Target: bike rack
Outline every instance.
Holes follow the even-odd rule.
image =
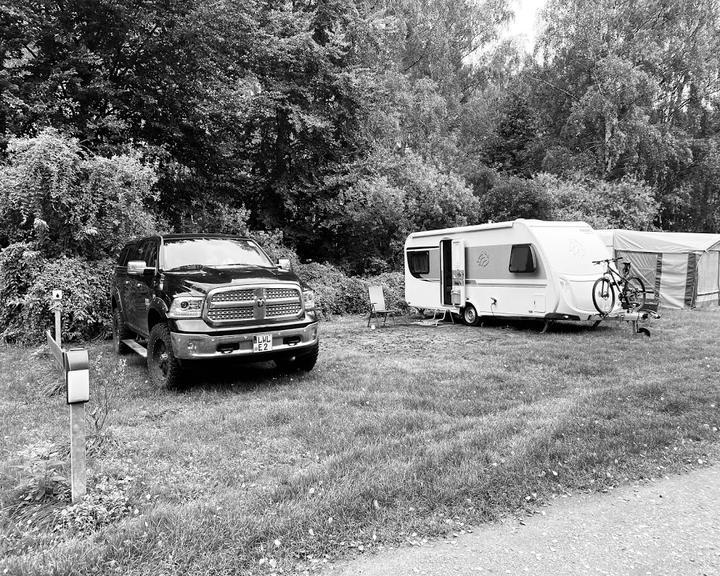
[[[627,322],[630,324],[633,334],[642,334],[645,336],[649,337],[650,333],[649,329],[640,325],[641,322],[650,319],[658,319],[662,317],[657,312],[650,310],[630,311],[624,310],[612,316],[604,316],[595,321],[594,327],[595,327],[604,321],[622,321]]]

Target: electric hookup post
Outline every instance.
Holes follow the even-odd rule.
[[[89,399],[89,362],[87,350],[83,349],[71,349],[66,351],[61,348],[61,330],[62,290],[52,290],[52,305],[55,315],[55,339],[51,335],[49,329],[46,333],[48,344],[58,365],[64,374],[67,403],[70,407],[71,459],[71,491],[73,503],[80,501],[86,493],[85,432],[85,404]]]

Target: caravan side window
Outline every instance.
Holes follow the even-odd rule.
[[[511,251],[509,267],[509,271],[512,273],[533,273],[536,269],[536,265],[534,253],[531,244],[520,244],[518,245],[513,245]]]
[[[417,277],[422,274],[428,274],[430,269],[429,256],[429,250],[423,250],[421,251],[408,251],[407,254],[409,270],[413,276]]]

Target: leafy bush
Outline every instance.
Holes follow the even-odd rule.
[[[353,271],[361,273],[377,267],[379,259],[397,265],[397,260],[406,236],[413,227],[412,218],[416,211],[407,191],[393,185],[383,176],[372,176],[359,180],[343,192],[343,204],[346,214],[339,217],[339,227],[335,235],[342,240],[342,261]]]
[[[322,314],[326,317],[336,314],[354,314],[365,313],[369,311],[369,302],[368,285],[382,285],[384,290],[386,302],[389,306],[399,306],[404,307],[404,277],[402,273],[396,272],[388,272],[375,276],[364,278],[346,275],[342,270],[330,264],[309,263],[300,265],[295,269],[299,276],[312,287],[316,294],[316,303]]]
[[[5,246],[0,252],[0,337],[12,341],[31,342],[41,340],[45,329],[53,323],[49,296],[52,289],[59,288],[65,292],[63,307],[63,340],[74,340],[102,336],[109,332],[108,279],[112,270],[111,258],[128,238],[153,233],[159,224],[148,208],[156,199],[154,166],[144,163],[137,152],[107,158],[91,154],[84,150],[76,139],[66,137],[51,128],[32,138],[12,138],[8,143],[8,162],[0,168],[0,247]]]
[[[40,271],[45,266],[45,261],[38,251],[31,248],[30,244],[21,242],[11,245],[0,252],[0,335],[4,336],[9,326],[19,322],[18,314],[21,312],[25,297]]]
[[[5,249],[0,255],[0,337],[10,341],[29,343],[42,340],[45,330],[51,327],[53,322],[50,294],[53,289],[61,289],[64,293],[62,315],[63,341],[83,340],[108,334],[110,325],[109,279],[115,263],[109,259],[92,261],[79,257],[62,257],[50,260],[43,258],[23,244],[15,244]]]
[[[218,201],[204,199],[191,201],[189,212],[193,215],[184,219],[181,227],[184,232],[233,234],[234,235],[248,235],[248,222],[250,211],[242,207],[234,207]]]
[[[621,228],[639,230],[646,230],[652,228],[653,222],[658,214],[659,205],[655,199],[653,189],[643,182],[630,178],[625,178],[619,181],[611,182],[592,179],[578,175],[566,179],[553,175],[544,173],[535,177],[534,182],[545,190],[551,202],[551,218],[556,220],[575,221],[580,220],[585,221],[596,229],[611,228]]]
[[[281,258],[290,260],[293,269],[297,269],[300,263],[300,259],[294,249],[285,244],[284,235],[281,230],[272,230],[268,231],[251,231],[247,234],[256,240],[260,245],[268,254],[274,262]]]
[[[316,304],[323,315],[327,317],[334,314],[353,313],[360,313],[363,309],[363,301],[367,309],[367,288],[359,278],[348,276],[340,269],[330,264],[308,263],[299,265],[296,271],[300,277],[312,287],[316,295]]]
[[[487,221],[506,221],[518,218],[526,218],[549,219],[551,211],[551,202],[546,190],[533,181],[513,176],[498,176],[494,184],[478,197],[482,208],[482,220]]]
[[[117,250],[126,238],[150,233],[156,229],[158,223],[145,206],[157,199],[154,187],[156,180],[154,167],[143,164],[138,154],[114,156],[110,159],[83,152],[77,140],[63,136],[53,129],[46,129],[34,138],[13,138],[8,145],[8,163],[0,168],[0,245],[21,242],[30,242],[46,256],[79,255],[91,258],[105,258]]]
[[[408,307],[405,300],[404,287],[404,274],[401,272],[387,272],[368,277],[363,280],[368,285],[380,285],[383,287],[386,304],[390,307],[406,310]],[[366,307],[363,312],[367,311],[369,306],[366,302]]]
[[[399,150],[379,149],[361,162],[348,166],[342,174],[327,178],[315,210],[304,216],[307,226],[313,233],[295,238],[299,254],[306,258],[318,253],[318,245],[322,245],[323,256],[355,274],[369,274],[383,269],[382,260],[392,269],[399,269],[402,264],[402,249],[406,238],[411,232],[472,224],[480,221],[480,204],[462,178],[427,161],[411,150]]]
[[[412,154],[406,154],[394,171],[393,184],[407,192],[406,206],[411,228],[407,232],[473,224],[481,221],[481,205],[463,179],[451,172],[446,172]]]

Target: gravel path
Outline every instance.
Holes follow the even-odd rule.
[[[720,466],[716,466],[645,484],[623,487],[606,494],[596,494],[562,499],[522,522],[515,519],[484,526],[452,540],[443,540],[417,548],[403,548],[384,552],[334,566],[326,573],[336,576],[384,576],[510,574],[514,575],[531,574],[536,576],[617,575],[666,575],[671,576],[720,575]]]

